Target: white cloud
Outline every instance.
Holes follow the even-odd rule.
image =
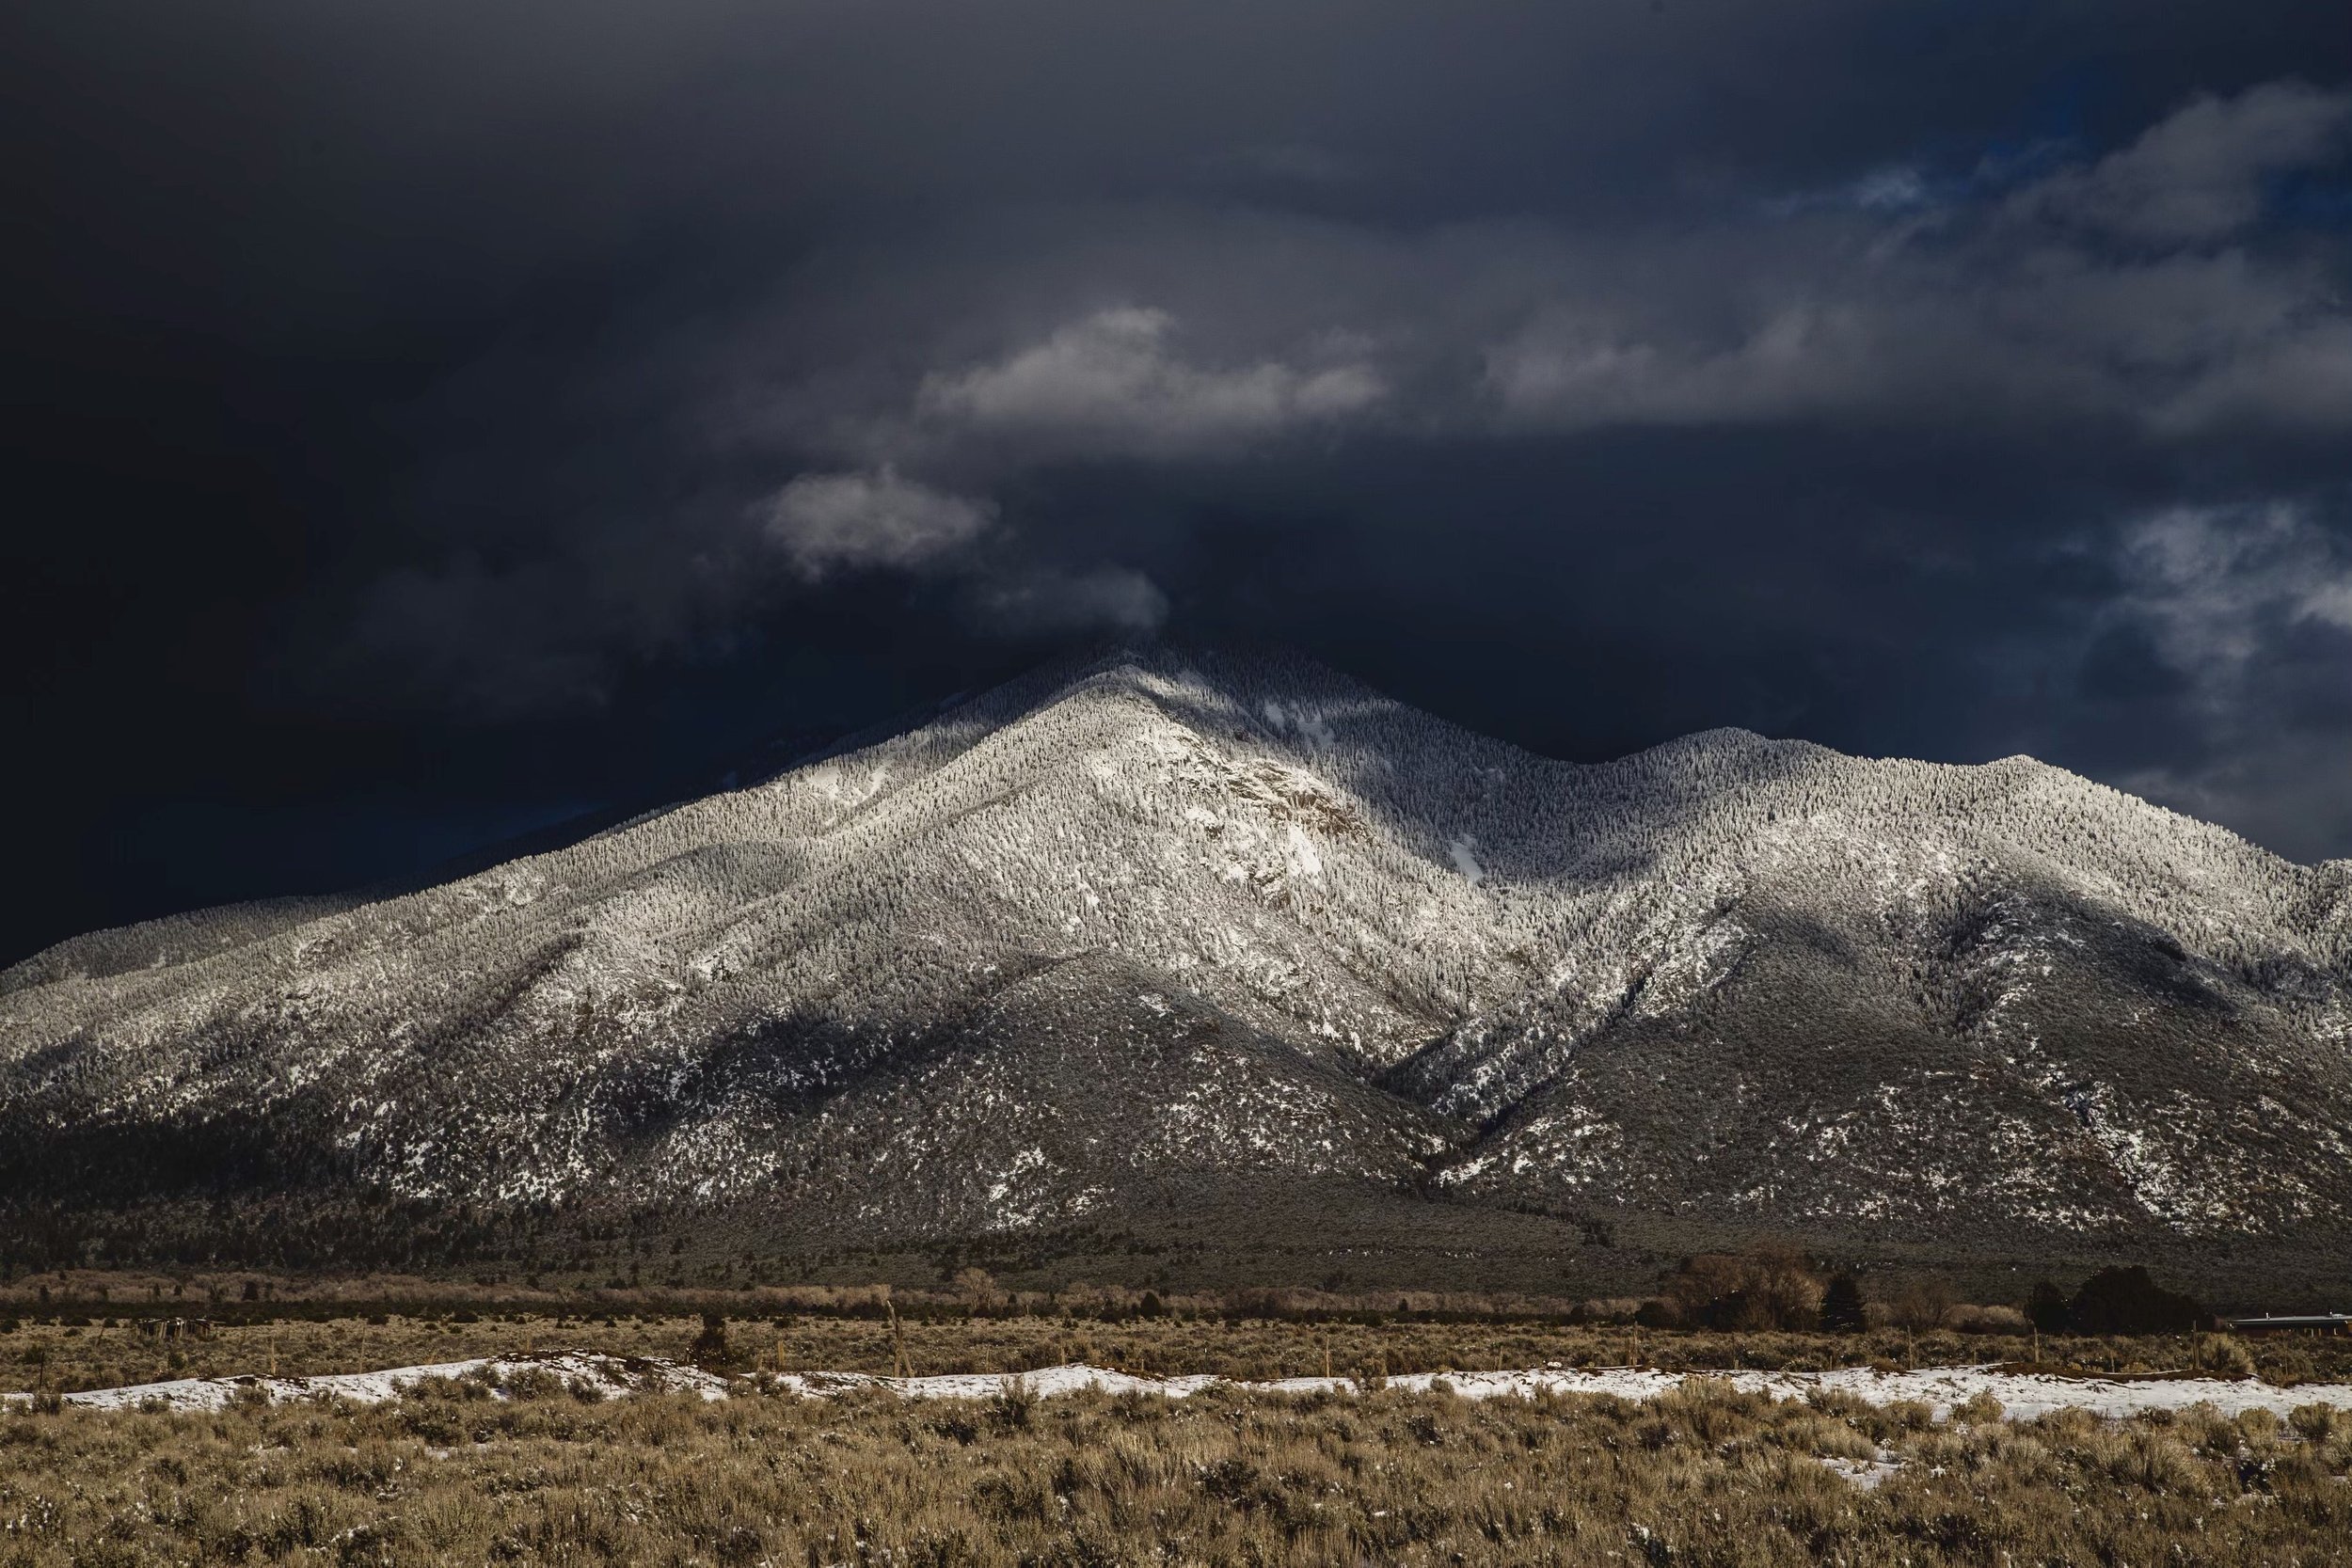
[[[1042,228],[1017,245],[941,245],[949,257],[987,254],[1001,271],[961,296],[921,268],[881,280],[863,309],[891,320],[923,301],[889,349],[820,382],[744,397],[792,451],[846,469],[889,461],[993,489],[1025,470],[1075,458],[1211,459],[1349,428],[1438,439],[1651,425],[1713,426],[1805,420],[1862,425],[2095,423],[2161,440],[2265,430],[2302,439],[2352,429],[2352,318],[2342,282],[2342,244],[2298,213],[2264,210],[2281,172],[2331,167],[2352,126],[2352,94],[2277,81],[2233,96],[2193,100],[2103,158],[2048,145],[1954,174],[1900,159],[1862,166],[1849,181],[1781,200],[1726,199],[1703,219],[1627,230],[1528,218],[1399,230],[1323,219],[1140,211],[1092,214],[1102,234]],[[1107,293],[1150,303],[1041,318],[1058,325],[1006,336],[1006,324]]]
[[[1364,413],[1381,401],[1387,390],[1380,374],[1359,357],[1340,356],[1333,363],[1301,366],[1272,358],[1232,368],[1205,368],[1185,362],[1173,352],[1175,318],[1160,309],[1120,308],[1098,311],[997,362],[925,378],[917,397],[918,413],[927,419],[987,432],[1040,438],[1055,446],[1124,453],[1172,454],[1228,447]]]
[[[1552,309],[1486,355],[1486,383],[1510,422],[1573,428],[1629,423],[1683,424],[1785,418],[1856,402],[1887,369],[1872,311],[1852,304],[1796,299],[1776,308],[1743,334],[1724,344],[1702,343],[1618,319],[1606,309]]]
[[[765,531],[803,576],[814,581],[837,569],[888,568],[908,569],[922,566],[971,544],[986,531],[997,514],[994,503],[940,491],[901,478],[887,467],[876,471],[800,475],[770,500]]]
[[[2170,663],[2190,675],[2212,701],[2233,707],[2244,673],[2280,634],[2311,624],[2352,633],[2352,551],[2294,502],[2277,501],[2249,507],[2177,507],[2144,520],[2127,531],[2118,562],[2128,588],[2116,609],[2147,628]]]
[[[981,630],[1015,636],[1048,636],[1096,630],[1142,635],[1157,631],[1169,611],[1168,597],[1147,576],[1129,568],[1105,566],[1078,570],[1053,564],[1009,569],[991,565],[985,553],[974,549],[993,529],[999,509],[990,501],[946,492],[901,477],[887,467],[877,470],[803,475],[785,486],[769,503],[764,532],[807,581],[818,581],[838,570],[882,568],[939,572],[964,579],[960,592],[966,619]]]
[[[2322,164],[2336,150],[2352,118],[2352,91],[2326,92],[2294,81],[2261,85],[2231,99],[2200,96],[2151,128],[2130,146],[2087,168],[2064,171],[2019,195],[2020,208],[2153,245],[2191,245],[2226,239],[2260,216],[2265,179],[2278,172]]]
[[[1776,217],[1788,217],[1820,210],[1851,209],[1882,214],[1914,213],[1935,205],[1939,197],[1923,169],[1909,164],[1889,164],[1867,170],[1859,177],[1827,188],[1807,190],[1773,198],[1763,204],[1764,213]]]
[[[2120,630],[2138,635],[2181,684],[2164,696],[2170,759],[2113,779],[2119,785],[2209,820],[2224,821],[2282,853],[2306,857],[2340,850],[2352,828],[2352,738],[2342,726],[2352,701],[2352,544],[2303,501],[2172,508],[2140,520],[2123,531],[2114,561],[2124,589],[2093,628],[2103,638]]]
[[[1618,270],[1568,277],[1485,349],[1485,389],[1508,428],[1756,422],[1820,417],[1867,421],[2099,419],[2167,437],[2255,427],[2306,436],[2352,426],[2352,318],[2329,264],[2243,231],[2260,214],[2270,176],[2333,158],[2352,119],[2352,94],[2275,83],[2228,100],[2198,99],[2105,160],[2049,172],[2000,202],[1906,213],[1927,189],[1915,171],[1892,166],[1835,194],[1780,203],[1772,226],[1672,240]],[[1692,262],[1738,247],[1745,260],[1736,277]]]
[[[2153,411],[2153,423],[2165,433],[2190,433],[2213,427],[2266,428],[2286,431],[2323,431],[2352,426],[2352,316],[2313,311],[2292,320],[2242,349]]]
[[[1128,568],[1102,567],[1077,571],[1047,568],[976,583],[967,602],[974,620],[990,629],[1014,635],[1053,635],[1089,630],[1104,630],[1141,635],[1155,632],[1165,622],[1170,606],[1165,594],[1147,576]]]
[[[1909,211],[1928,204],[1931,196],[1919,169],[1903,166],[1892,166],[1868,172],[1850,187],[1850,198],[1854,205],[1870,211],[1890,212]]]

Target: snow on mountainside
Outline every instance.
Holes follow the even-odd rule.
[[[930,1236],[1064,1225],[1214,1184],[1349,1183],[1478,1203],[1966,1231],[2293,1233],[2352,1220],[2352,864],[2292,865],[2218,830],[2022,757],[1976,768],[1862,759],[1732,730],[1703,733],[1603,766],[1551,763],[1450,726],[1302,661],[1152,650],[1041,673],[871,743],[408,896],[245,905],[73,940],[0,974],[0,1186],[119,1204],[218,1186],[368,1191],[473,1204],[759,1203],[812,1227]]]

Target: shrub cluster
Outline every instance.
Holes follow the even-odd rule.
[[[2195,1298],[2159,1287],[2144,1266],[2105,1268],[2089,1277],[2071,1299],[2047,1280],[2037,1283],[2026,1303],[2026,1314],[2034,1327],[2045,1332],[2135,1335],[2194,1333],[2213,1327],[2215,1316]]]

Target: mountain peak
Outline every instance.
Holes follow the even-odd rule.
[[[2058,1247],[2086,1233],[2208,1238],[2343,1225],[2351,1213],[2352,935],[2342,863],[2299,868],[2214,830],[2022,757],[1975,768],[1863,757],[1737,729],[1712,729],[1599,766],[1551,762],[1438,721],[1294,654],[1149,645],[1098,650],[836,746],[785,771],[422,890],[205,911],[65,943],[0,976],[0,1186],[36,1203],[168,1204],[223,1189],[308,1212],[357,1190],[502,1212],[545,1205],[599,1227],[648,1204],[673,1214],[754,1204],[795,1236],[932,1237],[1128,1223],[1239,1187],[1314,1210],[1330,1193],[1404,1217],[1433,1185],[1465,1214],[1590,1210],[1843,1234],[1889,1226]]]

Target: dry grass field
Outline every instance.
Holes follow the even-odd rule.
[[[2352,1339],[2031,1334],[2015,1309],[1873,1303],[1867,1333],[1666,1329],[1597,1317],[1461,1298],[1352,1303],[1289,1292],[1150,1299],[1130,1293],[899,1292],[870,1286],[688,1301],[425,1299],[204,1291],[207,1333],[163,1339],[137,1314],[173,1310],[151,1287],[66,1295],[62,1278],[0,1300],[0,1388],[49,1395],[183,1377],[351,1372],[561,1349],[697,1361],[744,1376],[731,1401],[650,1394],[614,1400],[539,1368],[437,1381],[383,1406],[242,1398],[215,1413],[63,1407],[46,1396],[0,1409],[0,1568],[119,1563],[1009,1564],[2352,1564],[2352,1415],[2310,1405],[2290,1416],[2009,1418],[1981,1396],[1940,1423],[1924,1405],[1878,1408],[1836,1393],[1784,1404],[1704,1380],[1647,1404],[1594,1395],[1477,1401],[1381,1388],[1377,1373],[1638,1364],[1676,1371],[2009,1364],[2100,1373],[2257,1372],[2275,1385],[2352,1380]],[[1014,1372],[1067,1363],[1255,1380],[1329,1372],[1360,1377],[1363,1395],[1290,1397],[1222,1388],[1185,1401],[1095,1393],[914,1403],[876,1393],[804,1401],[776,1390],[760,1370],[894,1371],[901,1354],[914,1373]]]
[[[708,1404],[686,1395],[589,1402],[541,1372],[502,1391],[463,1381],[368,1408],[246,1402],[209,1415],[22,1409],[0,1416],[0,1566],[190,1563],[565,1564],[1475,1564],[2159,1563],[2308,1565],[2352,1562],[2352,1420],[2332,1413],[2110,1422],[2073,1414],[2020,1424],[1976,1407],[1936,1424],[1922,1407],[1874,1408],[1836,1397],[1789,1404],[1699,1384],[1650,1404],[1599,1398],[1474,1402],[1446,1395],[1099,1397],[905,1404],[882,1395],[823,1402],[755,1395]]]

